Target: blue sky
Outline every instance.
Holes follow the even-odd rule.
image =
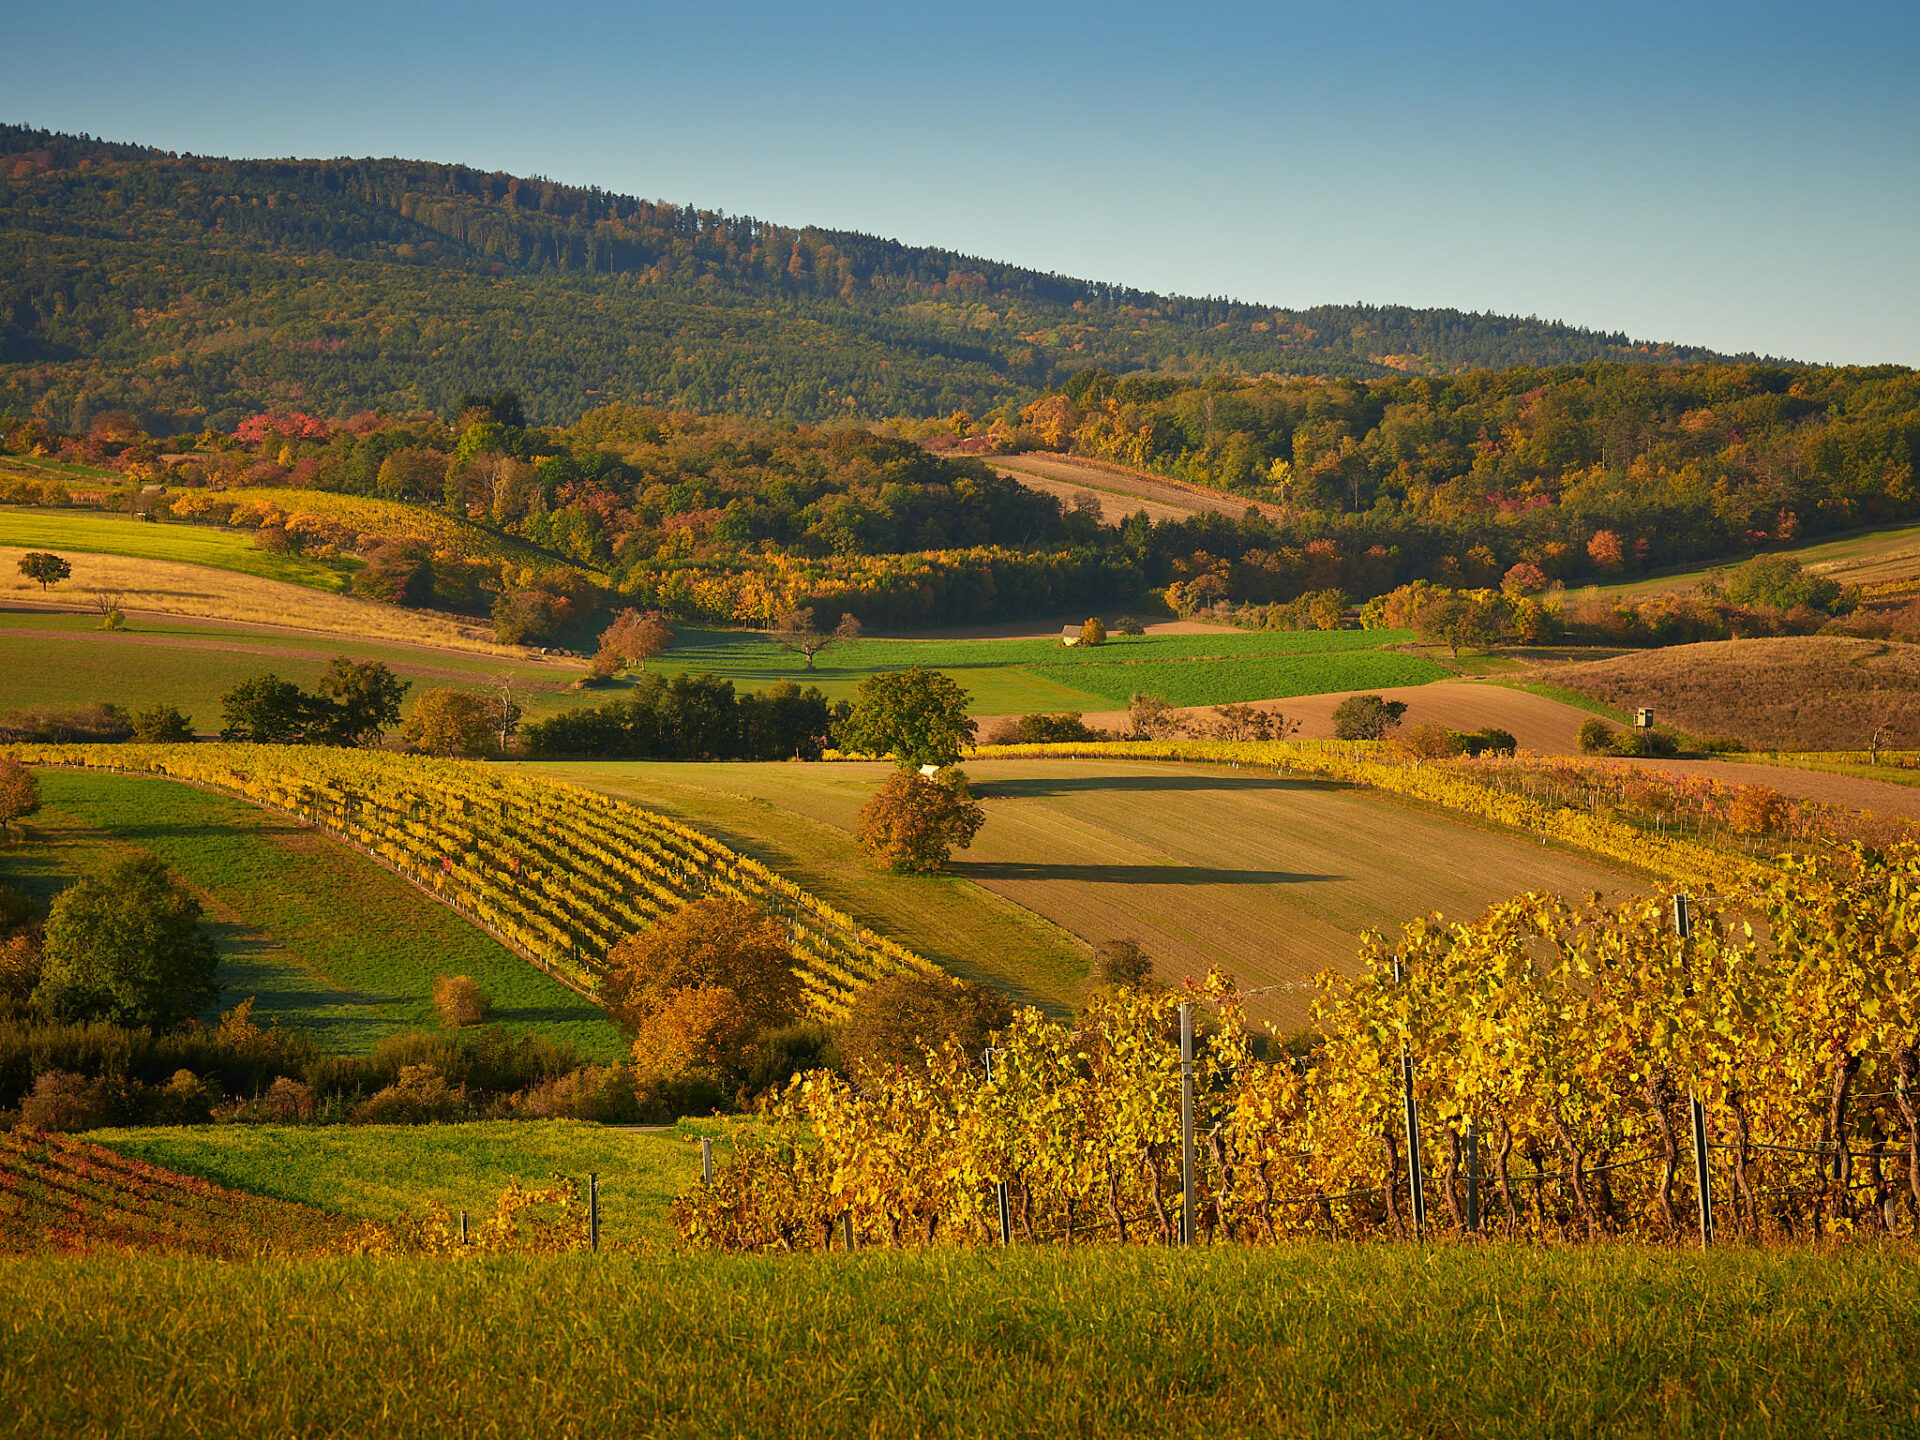
[[[8,39],[0,118],[206,154],[399,155],[461,162],[777,219],[867,231],[1077,275],[1289,306],[1368,300],[1540,315],[1611,330],[1819,361],[1920,363],[1920,5],[1457,5],[1414,4],[815,6],[605,4],[222,4],[68,0],[3,18]]]

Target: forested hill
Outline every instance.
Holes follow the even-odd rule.
[[[786,417],[977,414],[1032,397],[1078,370],[1365,376],[1615,359],[1693,361],[1719,358],[1700,348],[1649,344],[1543,321],[1402,307],[1328,306],[1294,312],[1232,301],[1162,296],[849,233],[787,226],[456,166],[399,160],[239,161],[190,156],[0,125],[0,411],[33,411],[56,426],[84,428],[87,413],[124,406],[154,429],[191,429],[289,405],[322,412],[404,402],[444,410],[473,390],[516,389],[534,418],[562,423],[607,400]]]

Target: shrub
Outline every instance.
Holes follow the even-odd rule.
[[[857,840],[874,865],[897,873],[937,873],[949,863],[952,848],[967,849],[985,821],[985,811],[972,797],[963,772],[952,766],[931,778],[908,771],[894,771],[858,814]]]
[[[1132,738],[1163,739],[1179,734],[1185,726],[1164,697],[1136,692],[1129,699],[1127,710]]]
[[[403,1068],[395,1083],[379,1091],[353,1111],[353,1118],[360,1123],[392,1124],[446,1123],[462,1118],[466,1109],[466,1096],[463,1088],[449,1085],[444,1075],[432,1066],[414,1065]]]
[[[1154,963],[1135,940],[1123,938],[1105,941],[1096,947],[1089,973],[1089,984],[1096,987],[1111,988],[1119,987],[1144,988],[1152,983]]]
[[[1407,708],[1406,702],[1387,700],[1376,694],[1348,696],[1335,708],[1332,719],[1336,738],[1343,740],[1381,740],[1389,731],[1398,727]]]
[[[141,743],[180,743],[193,741],[194,733],[189,718],[174,705],[157,705],[148,709],[134,712],[131,718],[133,739]]]
[[[1610,753],[1615,750],[1619,732],[1605,720],[1597,716],[1592,716],[1583,721],[1577,733],[1577,742],[1584,753],[1593,754]]]
[[[467,976],[438,975],[432,985],[432,1002],[443,1023],[452,1029],[483,1023],[491,1015],[491,1001],[479,984]]]
[[[103,876],[82,878],[64,892],[51,905],[44,938],[44,972],[34,998],[48,1013],[62,1019],[105,1019],[110,1023],[168,1029],[190,1019],[211,1004],[218,994],[216,950],[201,923],[202,907],[154,856],[141,855],[115,866]]]
[[[10,757],[0,757],[0,835],[9,834],[15,821],[35,813],[40,809],[40,790],[37,776],[21,762]]]
[[[1415,728],[1400,738],[1398,744],[1414,757],[1422,759],[1444,759],[1462,753],[1463,748],[1460,735],[1443,725],[1427,724]]]
[[[1517,739],[1510,732],[1494,727],[1487,727],[1477,731],[1460,733],[1455,736],[1465,753],[1472,756],[1487,754],[1512,756],[1517,752]]]
[[[1122,615],[1116,622],[1114,629],[1115,633],[1127,636],[1144,636],[1144,627],[1138,619],[1131,615]]]
[[[1102,620],[1097,617],[1091,617],[1084,621],[1080,631],[1079,640],[1082,645],[1097,646],[1104,644],[1107,638],[1107,630]]]
[[[746,1067],[740,1089],[742,1099],[748,1101],[768,1091],[781,1088],[795,1076],[816,1070],[839,1071],[842,1063],[838,1042],[831,1028],[816,1020],[803,1020],[760,1036]]]
[[[972,1055],[984,1049],[993,1032],[1012,1022],[1012,1008],[1002,996],[976,983],[936,974],[919,974],[885,979],[862,991],[840,1029],[839,1043],[849,1071],[856,1074],[893,1067],[924,1068],[927,1052],[951,1042]]]
[[[89,743],[110,744],[123,742],[134,735],[132,723],[123,708],[109,703],[96,702],[67,710],[33,710],[10,713],[0,720],[0,743]]]
[[[37,1076],[32,1092],[21,1102],[20,1123],[49,1131],[81,1131],[110,1125],[131,1117],[136,1106],[125,1082],[113,1077],[90,1077],[59,1070],[48,1070]]]
[[[513,1096],[512,1107],[514,1115],[534,1119],[574,1119],[599,1123],[628,1123],[641,1117],[635,1072],[627,1065],[588,1065],[538,1083]]]
[[[182,1125],[205,1123],[211,1119],[213,1109],[220,1099],[219,1088],[203,1080],[187,1068],[175,1072],[164,1087],[160,1088],[154,1097],[152,1118],[158,1123]]]
[[[1785,797],[1773,789],[1763,786],[1741,786],[1736,792],[1728,808],[1728,824],[1737,834],[1750,835],[1783,834],[1788,830],[1791,818],[1791,807]]]
[[[267,1090],[250,1108],[258,1118],[276,1123],[289,1124],[311,1121],[316,1113],[317,1101],[314,1089],[307,1084],[289,1077],[282,1076],[276,1079]]]
[[[756,1028],[747,1006],[733,988],[722,985],[692,985],[671,990],[641,1019],[632,1043],[633,1064],[642,1083],[692,1076],[711,1076],[722,1082],[743,1066]]]

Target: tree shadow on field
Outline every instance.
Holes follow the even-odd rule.
[[[1258,790],[1293,791],[1327,789],[1327,781],[1286,778],[1257,773],[1225,771],[1218,775],[1183,773],[1160,775],[1082,775],[970,781],[971,790],[977,798],[1037,798],[1074,793],[1111,792],[1200,792]]]
[[[949,867],[954,875],[977,882],[1006,881],[1072,881],[1126,885],[1266,885],[1333,882],[1347,877],[1335,875],[1269,870],[1237,870],[1172,864],[1150,865],[1100,864],[1053,864],[1018,862],[955,862]]]

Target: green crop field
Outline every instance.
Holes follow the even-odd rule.
[[[1066,647],[1053,638],[958,640],[867,639],[829,648],[807,673],[802,659],[755,632],[688,629],[656,664],[665,669],[722,675],[741,688],[761,688],[787,678],[819,686],[831,699],[850,695],[872,674],[920,665],[947,673],[970,692],[977,715],[1121,709],[1133,693],[1157,693],[1180,705],[1220,704],[1358,688],[1422,684],[1450,673],[1432,660],[1388,648],[1412,640],[1410,631],[1277,632],[1222,630],[1212,633],[1111,637],[1103,647]]]
[[[675,1239],[667,1213],[672,1198],[699,1177],[698,1127],[686,1122],[677,1130],[644,1132],[565,1120],[480,1122],[444,1125],[291,1127],[264,1125],[154,1127],[90,1132],[84,1137],[146,1162],[236,1189],[312,1206],[347,1218],[386,1221],[422,1216],[430,1203],[485,1214],[510,1181],[537,1186],[557,1173],[584,1183],[589,1172],[598,1174],[604,1241],[618,1247],[664,1245]],[[726,1155],[725,1139],[716,1139],[717,1154]]]
[[[254,546],[252,532],[207,526],[139,521],[130,517],[83,510],[0,508],[0,545],[55,551],[72,550],[193,564],[336,592],[344,591],[353,564],[265,550]]]
[[[466,920],[349,848],[269,811],[172,781],[101,773],[40,771],[44,809],[30,820],[30,840],[0,849],[0,877],[45,901],[75,877],[138,849],[151,852],[204,895],[221,954],[222,1009],[252,995],[258,1015],[309,1031],[329,1049],[362,1054],[384,1035],[439,1025],[428,996],[436,974],[469,974],[493,997],[496,1020],[513,1029],[537,1030],[572,1043],[592,1058],[619,1058],[625,1040],[599,1008],[547,977]]]
[[[1920,1265],[1909,1248],[1679,1254],[1620,1248],[1312,1246],[1271,1249],[942,1251],[774,1258],[580,1256],[532,1259],[219,1262],[118,1256],[0,1261],[0,1429],[15,1435],[252,1437],[264,1435],[741,1437],[1079,1436],[1506,1437],[1510,1440],[1821,1436],[1892,1440],[1920,1433]]]
[[[538,662],[486,657],[409,645],[240,628],[209,621],[145,615],[130,620],[124,632],[101,631],[97,615],[0,608],[0,709],[65,708],[102,700],[133,710],[164,704],[177,705],[205,733],[217,732],[221,723],[220,697],[243,679],[270,672],[311,689],[330,657],[383,661],[413,687],[407,706],[425,690],[439,686],[491,690],[510,675],[530,719],[591,700],[565,688],[577,672]]]
[[[1573,896],[1622,890],[1629,882],[1602,863],[1371,792],[1220,767],[1110,760],[972,760],[965,765],[988,817],[971,850],[955,854],[951,876],[928,880],[862,875],[852,838],[858,810],[891,767],[881,763],[697,764],[642,762],[542,763],[529,767],[670,812],[753,853],[868,923],[968,976],[1035,1000],[1070,1000],[1082,964],[989,908],[984,892],[1090,944],[1127,936],[1141,943],[1168,979],[1221,965],[1248,987],[1302,982],[1325,967],[1352,970],[1363,929],[1392,929],[1432,909],[1462,920],[1515,893],[1536,889]],[[1304,1023],[1305,993],[1282,990],[1256,999],[1253,1013],[1291,1025]]]

